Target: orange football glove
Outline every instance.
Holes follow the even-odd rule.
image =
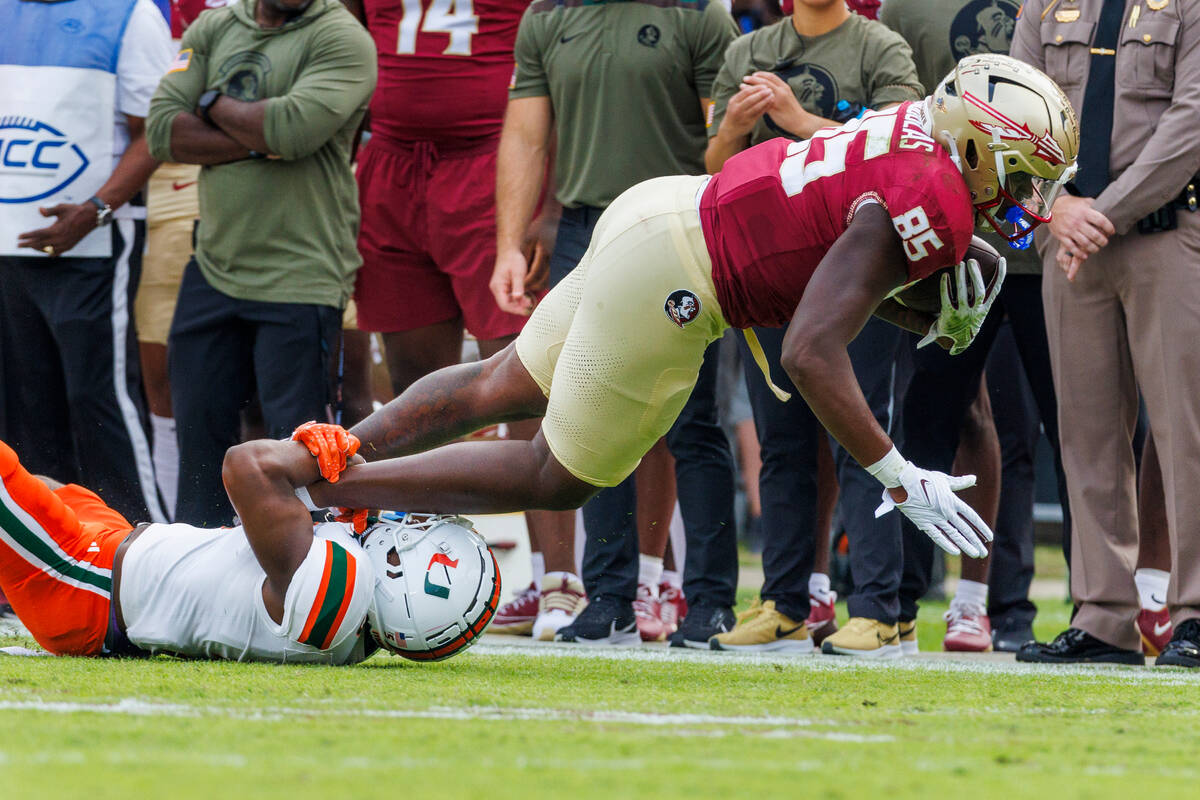
[[[302,443],[317,460],[321,475],[330,483],[336,483],[346,467],[348,459],[356,454],[361,444],[360,440],[339,425],[309,421],[294,429],[291,439]]]
[[[355,534],[362,534],[367,528],[368,509],[360,509],[357,510],[345,508],[338,508],[339,513],[335,518],[336,522],[351,523]]]

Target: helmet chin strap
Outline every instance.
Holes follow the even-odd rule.
[[[959,153],[956,140],[948,130],[943,130],[938,133],[944,139],[944,143],[948,151],[949,157],[961,174],[963,174],[963,163]]]

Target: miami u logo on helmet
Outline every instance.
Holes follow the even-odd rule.
[[[445,599],[449,597],[449,586],[452,582],[448,571],[458,567],[458,559],[451,559],[443,553],[436,553],[432,557],[427,567],[424,583],[424,590],[427,594]],[[447,586],[437,585],[431,581],[430,574],[435,564],[442,564]]]

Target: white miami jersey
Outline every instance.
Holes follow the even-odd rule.
[[[374,577],[370,560],[344,524],[326,523],[315,526],[311,548],[287,588],[281,624],[271,620],[261,596],[265,577],[242,528],[204,529],[184,524],[151,524],[129,547],[121,567],[119,601],[129,640],[144,650],[204,658],[277,662],[356,663],[365,657],[364,622],[373,597]]]

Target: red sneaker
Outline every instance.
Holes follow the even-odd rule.
[[[810,613],[806,621],[806,625],[815,647],[819,648],[824,639],[838,630],[835,605],[837,594],[829,591],[829,601],[825,603],[820,602],[817,598],[810,596]]]
[[[649,642],[660,641],[664,639],[667,633],[660,612],[661,603],[657,593],[657,587],[652,588],[644,584],[638,583],[637,596],[633,603],[633,608],[636,619],[638,631],[642,641]]]
[[[660,617],[669,629],[668,635],[678,629],[688,611],[688,603],[681,587],[677,587],[668,583],[664,582],[659,584]]]
[[[947,622],[947,632],[943,642],[943,650],[954,652],[992,652],[992,644],[990,620],[984,609],[979,607],[951,605],[944,617]]]
[[[533,624],[537,616],[539,607],[540,591],[532,582],[528,587],[516,595],[514,599],[503,605],[498,609],[488,630],[491,633],[496,633],[516,635],[531,635]]]
[[[1137,624],[1141,636],[1143,653],[1148,656],[1156,656],[1160,654],[1172,637],[1173,628],[1168,609],[1164,608],[1158,611],[1141,610],[1138,617]]]

